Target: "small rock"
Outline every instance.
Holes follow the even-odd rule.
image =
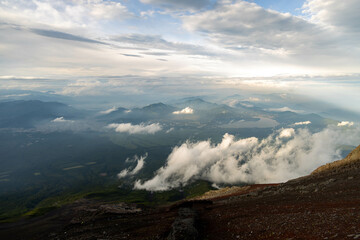
[[[356,234],[358,235],[355,235],[353,239],[357,239],[360,238],[360,234]]]

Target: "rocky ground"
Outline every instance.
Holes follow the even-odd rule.
[[[318,169],[311,175],[296,179],[280,184],[228,188],[210,192],[200,197],[159,208],[140,208],[135,205],[124,204],[104,203],[96,201],[82,200],[52,212],[44,216],[16,223],[0,225],[0,239],[167,239],[171,240],[178,239],[304,239],[360,239],[360,146],[351,155],[342,161]]]

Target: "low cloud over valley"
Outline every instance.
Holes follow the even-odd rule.
[[[183,186],[195,180],[207,180],[217,184],[256,183],[266,183],[281,182],[310,173],[317,167],[323,164],[336,160],[341,159],[341,149],[337,148],[341,145],[351,145],[360,141],[360,130],[357,128],[339,128],[335,126],[331,126],[319,132],[312,133],[307,129],[296,129],[290,128],[277,130],[272,134],[262,140],[254,137],[242,139],[236,139],[232,134],[225,134],[221,142],[216,144],[213,143],[209,140],[205,141],[193,142],[188,141],[179,146],[174,148],[172,152],[168,157],[166,164],[158,170],[153,178],[146,181],[137,180],[133,188],[160,191]]]

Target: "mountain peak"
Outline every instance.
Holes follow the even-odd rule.
[[[142,110],[146,112],[148,112],[169,113],[175,111],[175,108],[169,105],[167,105],[161,102],[157,103],[151,104],[147,106],[146,106],[141,109]]]

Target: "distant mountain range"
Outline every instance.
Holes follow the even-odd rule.
[[[313,127],[324,127],[326,123],[324,118],[316,114],[304,114],[288,111],[278,112],[262,110],[257,107],[233,107],[223,104],[218,104],[205,101],[199,98],[189,98],[170,105],[162,103],[156,103],[141,107],[130,109],[119,107],[108,112],[99,112],[80,110],[59,102],[45,102],[37,100],[21,100],[0,102],[0,128],[32,128],[44,121],[48,122],[57,118],[62,118],[67,120],[80,119],[86,118],[86,121],[104,122],[104,124],[117,123],[130,123],[137,124],[145,122],[155,122],[172,125],[175,124],[181,125],[185,123],[198,125],[203,124],[212,125],[213,127],[230,126],[229,123],[239,121],[246,121],[255,122],[262,118],[270,119],[278,122],[279,127],[293,124],[297,122],[310,121]],[[187,109],[191,112],[181,112]]]
[[[84,117],[84,111],[80,111],[69,106],[65,104],[56,102],[45,102],[37,100],[31,100],[27,101],[23,100],[17,101],[0,102],[0,128],[31,128],[43,121],[48,121],[63,117],[63,118],[70,119]]]

